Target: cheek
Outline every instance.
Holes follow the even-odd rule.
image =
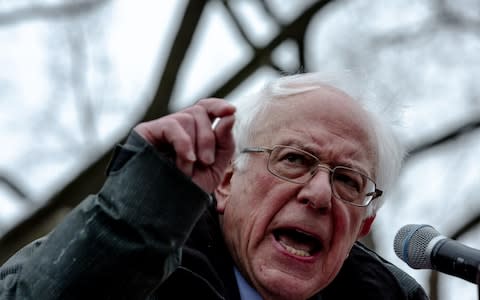
[[[331,247],[328,256],[326,268],[331,269],[339,269],[348,255],[354,242],[356,241],[362,224],[363,210],[360,208],[346,206],[349,205],[338,201],[334,201],[332,207],[333,229],[332,236],[334,236],[330,245]]]
[[[286,184],[274,177],[265,170],[267,172],[248,172],[250,176],[243,174],[233,179],[231,194],[226,205],[224,213],[224,230],[230,237],[232,246],[248,251],[257,247],[265,237],[268,228],[272,220],[290,198],[289,194],[288,183]]]
[[[365,210],[361,208],[354,207],[340,201],[335,201],[333,208],[333,216],[334,224],[335,236],[338,236],[340,240],[348,246],[348,251],[350,250],[350,246],[356,241],[359,234]]]
[[[249,172],[238,174],[232,178],[232,184],[231,193],[226,203],[224,214],[224,231],[229,234],[234,233],[233,238],[236,244],[245,243],[247,240],[252,242],[252,235],[261,230],[263,226],[259,223],[265,219],[266,215],[264,203],[267,201],[269,190],[270,192],[272,187],[265,175],[255,175],[255,172]]]
[[[253,273],[254,266],[251,265],[252,261],[259,262],[254,258],[258,258],[257,254],[267,236],[267,230],[272,220],[282,205],[280,205],[282,192],[280,187],[271,175],[253,174],[255,172],[250,172],[250,178],[244,174],[240,174],[232,179],[232,186],[231,193],[226,204],[222,220],[222,230],[224,234],[225,240],[234,260],[239,268],[248,273]]]
[[[239,211],[243,212],[246,210],[254,215],[254,211],[270,211],[274,210],[274,206],[280,206],[282,199],[278,196],[287,193],[281,191],[284,190],[284,182],[271,175],[266,169],[258,172],[249,171],[235,178],[232,184],[232,190],[231,195],[235,198],[230,205],[236,210],[235,215]]]

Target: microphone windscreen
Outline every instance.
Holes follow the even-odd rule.
[[[432,266],[431,261],[431,248],[429,246],[430,242],[435,238],[442,235],[430,225],[425,225],[409,224],[401,228],[397,233],[394,240],[394,250],[397,256],[411,267],[417,269],[431,269]]]

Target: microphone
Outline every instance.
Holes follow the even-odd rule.
[[[421,225],[409,224],[401,228],[396,235],[394,241],[394,250],[397,256],[411,267],[415,269],[432,269],[444,273],[455,276],[474,283],[480,283],[480,250],[471,248],[442,235],[430,225]]]

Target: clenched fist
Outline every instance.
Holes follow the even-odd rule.
[[[183,110],[158,119],[142,123],[133,129],[151,144],[159,149],[173,148],[176,166],[206,192],[211,193],[219,183],[225,169],[228,165],[234,150],[234,140],[231,132],[234,122],[235,107],[224,100],[215,98],[202,99],[195,104]],[[220,118],[214,127],[212,125],[216,118]]]

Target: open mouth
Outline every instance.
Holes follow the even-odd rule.
[[[297,229],[287,228],[280,228],[275,230],[274,230],[273,234],[277,242],[288,252],[294,255],[304,257],[309,257],[314,255],[318,253],[322,250],[322,245],[321,241],[314,236],[310,234]]]

